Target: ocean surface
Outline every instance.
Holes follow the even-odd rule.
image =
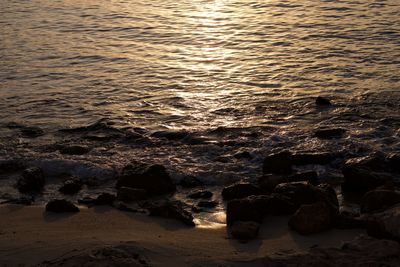
[[[164,164],[176,181],[193,174],[212,188],[238,181],[253,180],[260,175],[263,157],[269,153],[286,149],[293,151],[342,151],[357,155],[366,155],[370,153],[400,151],[400,1],[396,0],[288,0],[189,0],[174,1],[168,0],[86,0],[42,0],[30,1],[0,0],[0,156],[2,160],[19,158],[32,165],[41,166],[50,179],[43,195],[38,198],[38,202],[58,196],[59,174],[65,172],[86,179],[98,179],[102,186],[84,189],[78,196],[113,189],[113,183],[120,169],[132,160]],[[347,132],[342,139],[324,140],[313,137],[313,129],[324,126],[346,128]],[[0,194],[17,195],[14,175],[1,175]],[[91,152],[83,155],[62,155],[57,148],[68,144],[88,146]],[[318,171],[319,177],[338,175],[337,170],[328,166],[305,166]],[[333,102],[332,107],[320,108],[315,105],[315,96],[325,96]],[[39,126],[44,132],[34,137],[25,131]]]

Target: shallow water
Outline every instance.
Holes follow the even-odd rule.
[[[256,0],[172,1],[168,0],[108,1],[45,0],[33,1],[0,0],[0,145],[2,158],[24,158],[34,164],[44,167],[48,175],[53,176],[65,169],[75,175],[86,177],[112,178],[121,166],[133,159],[166,164],[177,181],[186,174],[193,174],[210,184],[226,184],[236,180],[252,179],[261,173],[262,156],[274,150],[289,149],[296,151],[343,151],[361,155],[376,151],[400,151],[400,70],[400,3],[396,0],[331,1],[327,0],[298,1]],[[320,140],[311,136],[312,129],[325,125],[349,129],[346,136],[339,140]],[[83,156],[61,156],[53,144],[84,143],[93,149]],[[93,131],[102,137],[116,137],[100,141],[84,139],[88,131],[61,132],[57,130],[90,125],[99,121],[102,126]],[[45,135],[34,139],[22,137],[18,127],[10,127],[10,123],[44,128]],[[330,108],[315,108],[314,99],[318,94],[328,97],[335,104]],[[333,172],[329,167],[310,166],[322,175]],[[3,178],[3,191],[11,191],[12,179]],[[236,159],[233,154],[248,151],[252,157]],[[58,194],[49,188],[48,194]]]

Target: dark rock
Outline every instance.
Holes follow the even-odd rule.
[[[18,171],[25,168],[25,164],[20,160],[12,159],[10,160],[5,160],[0,162],[0,173],[8,173]]]
[[[98,195],[96,199],[95,199],[93,204],[98,205],[112,205],[115,200],[116,200],[116,196],[113,194],[108,193],[104,192],[106,193],[100,193],[102,194]]]
[[[236,159],[251,159],[253,158],[251,154],[247,151],[242,151],[244,152],[239,152],[233,155]]]
[[[318,165],[323,165],[331,163],[333,160],[339,156],[339,154],[337,154],[326,152],[321,152],[319,153],[296,153],[292,155],[292,161],[294,165],[307,165],[311,164]]]
[[[34,202],[34,198],[32,197],[21,197],[17,198],[11,198],[4,201],[0,203],[1,204],[10,204],[25,205],[29,206],[30,205]]]
[[[284,151],[279,153],[269,155],[264,159],[263,166],[263,173],[271,173],[286,174],[291,172],[292,170],[292,155],[289,151]]]
[[[189,132],[185,131],[174,131],[168,130],[170,131],[159,131],[155,132],[150,136],[157,138],[161,138],[173,141],[180,140],[181,140],[188,137],[190,134]]]
[[[298,208],[298,205],[295,205],[292,201],[292,199],[284,195],[280,194],[271,194],[267,206],[267,213],[273,215],[291,215],[295,213]]]
[[[400,242],[400,205],[397,205],[386,210],[380,213],[373,214],[367,218],[367,231],[369,235],[378,238],[392,239]]]
[[[315,101],[315,104],[318,106],[330,106],[331,104],[330,100],[326,98],[319,96],[318,96]]]
[[[217,206],[218,204],[218,202],[216,201],[201,201],[198,203],[198,207],[203,208],[213,208]]]
[[[259,177],[258,180],[258,186],[263,190],[267,192],[272,192],[278,184],[289,182],[288,178],[286,176],[282,176],[273,174],[264,174],[264,175]]]
[[[268,209],[268,205],[270,197],[266,196],[260,196],[250,196],[246,198],[240,199],[236,199],[232,200],[227,203],[226,214],[226,220],[228,225],[230,225],[236,221],[253,221],[261,223],[265,214],[267,213]]]
[[[400,154],[398,153],[392,153],[387,157],[388,167],[393,171],[400,172]]]
[[[200,199],[200,198],[204,199],[208,199],[212,197],[213,195],[213,193],[209,191],[205,190],[200,190],[196,191],[188,195],[188,198],[196,199]]]
[[[184,209],[183,204],[182,202],[178,201],[160,201],[156,202],[152,202],[146,207],[149,211],[149,215],[152,216],[156,216],[178,220],[189,226],[195,226],[191,213]]]
[[[64,199],[56,199],[58,200],[53,200],[49,201],[46,205],[46,211],[49,212],[54,212],[58,213],[67,212],[79,212],[79,208],[69,201],[68,201]]]
[[[341,185],[344,191],[366,192],[374,189],[379,186],[383,185],[391,180],[389,176],[385,174],[376,172],[373,170],[379,168],[380,163],[376,159],[363,157],[364,158],[353,158],[346,161],[342,170],[344,178],[344,183]]]
[[[236,239],[244,240],[248,240],[256,238],[257,235],[260,227],[260,224],[256,222],[250,221],[237,221],[236,223],[235,221],[231,227],[231,235]]]
[[[334,227],[338,229],[361,229],[366,228],[366,220],[358,216],[356,216],[352,214],[344,213],[343,212],[336,216],[334,223]]]
[[[138,164],[134,165],[128,165],[123,169],[122,174],[118,180],[117,184],[117,188],[122,187],[127,187],[140,189],[144,189],[148,194],[153,195],[159,195],[169,193],[175,191],[175,186],[172,181],[169,175],[164,166],[160,165],[152,165],[150,166],[146,164]]]
[[[31,138],[35,138],[44,135],[44,131],[40,128],[38,127],[24,126],[19,129],[19,130],[22,136],[24,137]]]
[[[83,185],[81,180],[77,178],[72,178],[74,179],[69,179],[65,181],[64,181],[63,185],[59,188],[59,191],[64,194],[75,194],[81,190],[82,186]]]
[[[271,256],[260,259],[249,263],[249,266],[257,266],[280,267],[286,266],[307,267],[314,267],[327,266],[331,267],[338,266],[345,266],[349,267],[354,266],[392,266],[390,267],[400,266],[400,245],[396,242],[388,240],[379,240],[363,236],[361,236],[350,242],[343,244],[341,248],[326,248],[320,247],[312,248],[308,253],[290,253],[283,255]]]
[[[361,212],[364,213],[369,213],[378,211],[383,210],[396,204],[400,203],[400,193],[399,191],[387,190],[374,190],[368,192],[363,196],[361,204]]]
[[[185,188],[191,188],[196,187],[204,185],[203,184],[199,179],[193,176],[186,176],[180,181],[179,185]]]
[[[320,202],[312,204],[306,205],[302,205],[290,219],[288,225],[289,223],[290,228],[294,230],[303,235],[318,233],[328,229],[332,226],[334,217],[332,218],[329,206],[323,202]]]
[[[42,190],[44,186],[45,182],[45,179],[43,173],[41,169],[37,167],[32,167],[24,170],[21,177],[18,180],[16,185],[19,191],[23,193],[32,192],[38,192]]]
[[[223,188],[222,192],[222,196],[224,200],[240,199],[251,195],[258,195],[262,194],[262,190],[258,187],[249,183],[237,183]]]
[[[86,196],[80,199],[78,199],[78,203],[84,205],[91,206],[95,205],[96,198],[90,197],[91,196]]]
[[[318,176],[317,172],[313,171],[305,171],[307,172],[302,172],[291,175],[287,177],[288,182],[300,182],[305,181],[310,183],[314,185],[318,184]]]
[[[82,155],[88,153],[90,150],[91,149],[85,146],[77,145],[73,145],[71,146],[64,146],[59,150],[61,154],[74,155]]]
[[[140,189],[125,187],[120,187],[117,192],[117,199],[126,202],[130,202],[135,201],[142,200],[146,199],[147,195],[146,191],[144,189]]]
[[[342,128],[321,128],[315,130],[314,133],[315,136],[321,139],[327,139],[340,138],[345,134],[346,130]]]

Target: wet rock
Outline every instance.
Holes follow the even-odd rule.
[[[292,155],[291,153],[287,151],[277,153],[268,155],[264,160],[263,165],[263,173],[269,173],[286,174],[291,172],[292,170]]]
[[[95,205],[96,198],[90,197],[91,196],[86,196],[80,199],[78,199],[78,203],[82,205],[92,206]]]
[[[113,205],[113,203],[116,199],[117,197],[113,194],[108,193],[104,192],[97,196],[93,203],[95,205]]]
[[[146,191],[144,189],[140,189],[125,187],[120,187],[117,192],[117,199],[126,202],[130,202],[135,201],[142,200],[146,199],[147,195]]]
[[[91,149],[86,146],[76,145],[73,145],[69,146],[64,146],[59,150],[61,154],[72,155],[82,155],[87,154],[90,150]]]
[[[160,165],[133,164],[127,166],[123,169],[122,173],[118,180],[117,184],[117,188],[122,187],[127,187],[140,189],[144,189],[148,194],[153,195],[159,195],[169,193],[175,191],[176,188],[164,166]]]
[[[301,182],[303,181],[308,182],[314,185],[318,184],[318,173],[314,171],[308,171],[304,172],[301,172],[291,175],[287,177],[288,182]]]
[[[75,194],[81,190],[83,184],[81,180],[77,178],[72,178],[72,179],[65,180],[63,184],[59,189],[59,191],[64,194],[71,194],[69,195]]]
[[[361,203],[361,212],[365,213],[369,213],[378,211],[383,210],[392,206],[396,204],[400,203],[400,193],[399,191],[387,190],[374,190],[366,193],[363,197]]]
[[[251,159],[254,157],[247,151],[242,151],[244,152],[239,152],[233,155],[236,159]]]
[[[284,195],[280,194],[271,194],[267,205],[267,214],[276,215],[291,215],[295,213],[298,208],[298,205],[295,205],[292,201],[292,199]]]
[[[341,138],[346,132],[346,130],[342,128],[321,128],[315,130],[314,133],[315,136],[321,139],[326,139]]]
[[[327,152],[322,152],[318,153],[314,152],[315,153],[296,153],[292,155],[292,161],[294,165],[307,165],[311,164],[318,165],[323,165],[331,163],[333,160],[340,156],[341,155]]]
[[[209,191],[205,190],[199,190],[197,191],[196,191],[188,195],[188,198],[195,199],[208,199],[212,197],[213,195],[213,193]]]
[[[56,199],[58,200],[53,200],[49,201],[46,205],[46,211],[49,212],[61,213],[64,212],[78,212],[80,211],[79,208],[69,201],[68,201],[64,199]]]
[[[379,168],[380,163],[373,159],[364,157],[362,158],[353,158],[346,161],[342,170],[344,178],[344,182],[342,185],[343,191],[366,192],[372,190],[379,186],[383,185],[392,179],[389,176],[383,173],[376,172],[373,170]]]
[[[201,182],[198,178],[188,175],[190,176],[186,176],[180,181],[179,185],[185,188],[191,188],[201,186],[203,185],[202,180]]]
[[[35,138],[44,135],[44,131],[41,128],[37,127],[28,126],[24,126],[19,129],[19,130],[22,136],[28,138]]]
[[[199,201],[198,206],[198,207],[203,208],[213,208],[217,206],[218,204],[218,202],[216,201]]]
[[[237,221],[236,223],[235,221],[231,227],[231,234],[235,239],[244,240],[248,240],[256,238],[257,235],[260,227],[260,224],[256,222],[250,221]]]
[[[324,97],[318,96],[315,101],[315,104],[318,106],[330,106],[331,104],[330,100]]]
[[[224,200],[240,199],[251,195],[258,195],[262,194],[262,190],[258,187],[249,183],[237,183],[223,188],[222,192],[222,196]]]
[[[387,158],[388,166],[391,170],[396,172],[400,172],[400,153],[391,153]]]
[[[337,216],[336,217],[334,223],[334,227],[338,229],[361,229],[366,228],[366,224],[367,224],[365,219],[361,217],[356,215],[343,212],[342,212]]]
[[[230,225],[236,221],[253,221],[261,223],[265,214],[267,213],[269,200],[270,198],[267,196],[263,196],[250,196],[246,198],[240,199],[233,199],[227,203],[226,214],[226,220],[228,225]]]
[[[316,233],[321,232],[328,229],[332,226],[333,222],[329,206],[323,202],[319,202],[314,204],[302,205],[290,219],[288,225],[289,223],[290,228],[303,235],[307,235]]]
[[[341,266],[400,266],[400,245],[396,242],[388,240],[380,240],[364,236],[360,236],[350,242],[343,244],[341,248],[324,248],[320,247],[312,248],[309,252],[305,253],[289,254],[266,257],[262,259],[251,262],[249,266],[269,266],[273,267],[284,266],[311,267],[330,266],[328,267]]]
[[[286,176],[282,176],[273,174],[266,174],[264,175],[259,177],[258,180],[258,186],[264,191],[268,192],[272,192],[278,184],[289,182],[288,178]]]
[[[189,226],[195,226],[191,213],[184,209],[183,204],[182,202],[178,201],[159,201],[157,202],[153,202],[151,203],[146,207],[149,211],[149,215],[152,216],[156,216],[173,219],[180,221]]]
[[[9,160],[5,160],[0,162],[0,174],[3,173],[8,173],[18,171],[25,168],[25,164],[20,160],[15,159],[11,159]]]
[[[185,131],[174,131],[168,130],[170,131],[159,131],[155,132],[150,136],[157,138],[161,138],[173,141],[181,140],[188,137],[190,134],[189,132]]]
[[[377,238],[381,238],[392,239],[400,242],[400,204],[395,206],[388,209],[383,212],[374,214],[368,217],[367,222],[367,230],[368,234],[372,236]]]
[[[19,191],[23,193],[34,192],[38,192],[42,190],[44,186],[45,182],[45,179],[43,173],[41,169],[37,167],[26,168],[22,173],[22,175],[18,180],[16,185]]]

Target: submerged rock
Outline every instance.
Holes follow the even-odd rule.
[[[248,240],[256,238],[257,235],[260,227],[260,224],[256,222],[250,221],[237,221],[236,223],[235,221],[231,227],[231,235],[236,239],[244,240]]]
[[[258,187],[249,183],[237,183],[223,188],[222,192],[222,196],[224,200],[240,199],[251,195],[258,195],[262,194],[262,190]]]
[[[22,173],[22,176],[18,179],[17,184],[16,186],[21,193],[36,192],[38,192],[42,190],[45,184],[45,180],[42,169],[41,169],[37,167],[26,168]]]
[[[80,211],[79,208],[69,201],[68,201],[64,199],[59,199],[55,200],[52,200],[47,203],[45,208],[47,212],[53,212],[57,213],[68,212],[78,212]]]
[[[123,169],[122,173],[117,182],[117,188],[122,187],[127,187],[131,188],[144,189],[148,194],[153,195],[159,195],[169,193],[175,191],[175,186],[165,167],[161,165],[133,164],[127,166]]]
[[[148,205],[146,207],[149,211],[149,215],[152,216],[156,216],[178,220],[189,226],[195,226],[193,219],[194,219],[190,212],[186,211],[183,206],[183,203],[179,201],[160,201],[156,202],[152,202]]]
[[[329,229],[333,224],[334,217],[332,219],[330,208],[326,203],[322,202],[312,204],[302,205],[290,219],[288,225],[289,223],[290,228],[303,235],[313,234]]]
[[[271,173],[286,174],[291,172],[292,170],[292,154],[288,151],[284,151],[277,153],[268,155],[264,160],[263,165],[263,173]]]
[[[388,190],[375,190],[367,192],[364,196],[363,196],[361,204],[361,212],[365,213],[369,213],[378,211],[383,210],[396,204],[400,203],[400,191]]]
[[[208,199],[212,197],[213,195],[213,193],[209,191],[205,190],[199,190],[194,192],[193,192],[188,195],[188,198],[195,199]]]
[[[326,139],[341,138],[346,132],[346,130],[342,128],[321,128],[315,130],[314,133],[315,136],[321,139]]]
[[[142,200],[146,199],[147,195],[147,194],[146,190],[142,189],[131,188],[127,187],[120,187],[117,192],[117,199],[126,202],[130,202],[135,201]]]

